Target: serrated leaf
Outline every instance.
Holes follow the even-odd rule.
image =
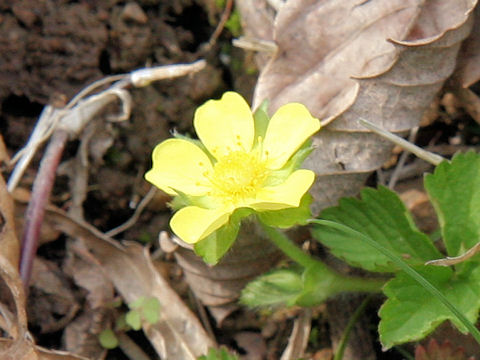
[[[304,225],[308,222],[306,221],[311,218],[310,206],[312,202],[312,197],[307,192],[302,198],[299,206],[294,208],[289,208],[280,210],[259,212],[257,215],[260,221],[266,225],[270,226],[275,227],[286,229],[296,225]]]
[[[433,174],[425,176],[425,187],[430,197],[438,216],[442,231],[443,240],[449,256],[454,257],[459,255],[480,241],[480,156],[472,151],[464,154],[458,154],[449,162],[443,162],[437,166]]]
[[[341,199],[339,206],[326,209],[321,213],[320,218],[334,221],[345,225],[371,238],[386,248],[403,257],[406,262],[411,265],[420,265],[429,260],[442,256],[434,246],[428,236],[417,229],[409,212],[396,194],[385,187],[379,187],[378,189],[366,188],[361,193],[361,199],[351,198]],[[334,255],[344,260],[353,266],[361,267],[369,271],[386,272],[392,272],[397,270],[396,266],[384,255],[374,249],[363,241],[348,234],[326,226],[316,226],[313,230],[313,236],[320,242],[328,247]]]
[[[113,349],[117,347],[119,343],[117,338],[114,332],[110,329],[105,329],[99,334],[98,338],[100,343],[103,348],[108,349]]]
[[[131,310],[126,314],[125,319],[127,324],[134,330],[140,330],[142,326],[141,323],[141,315],[139,311],[135,310]]]
[[[385,349],[397,344],[421,339],[431,332],[441,323],[446,320],[452,321],[461,331],[466,332],[465,328],[447,308],[407,274],[400,272],[395,278],[388,282],[384,288],[384,292],[388,299],[382,306],[379,312],[381,320],[379,326],[380,339]],[[453,304],[472,322],[476,321],[480,307],[480,268],[476,268],[469,274],[455,275],[451,268],[429,267],[418,268],[417,271],[440,290],[447,298]]]

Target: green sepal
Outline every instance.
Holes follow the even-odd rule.
[[[178,193],[172,200],[168,205],[172,210],[177,211],[184,207],[189,206],[195,206],[208,209],[214,208],[218,206],[218,204],[214,203],[213,198],[207,195],[203,196],[194,196],[188,195],[176,189],[172,189]]]
[[[289,208],[280,210],[258,212],[257,215],[259,220],[264,224],[268,226],[281,228],[286,229],[298,225],[307,225],[307,220],[311,218],[310,206],[313,200],[311,195],[307,192],[302,198],[300,203],[298,207]]]
[[[215,164],[216,160],[214,156],[210,153],[206,147],[200,140],[191,138],[191,137],[184,135],[181,134],[174,130],[173,135],[175,138],[187,141],[199,147],[209,158],[212,164]]]
[[[268,101],[264,100],[260,106],[257,109],[253,115],[254,117],[254,125],[255,133],[254,146],[258,145],[258,138],[260,137],[265,140],[265,135],[267,130],[270,119],[268,115]]]
[[[283,183],[295,170],[299,169],[304,161],[313,150],[312,144],[312,140],[309,139],[298,149],[281,169],[273,171],[271,175],[266,179],[264,186],[274,186]]]
[[[240,303],[250,307],[259,307],[289,305],[293,305],[296,299],[303,289],[303,283],[300,269],[296,268],[288,269],[277,269],[260,276],[248,283],[246,287],[242,291],[240,299]]]
[[[225,254],[229,250],[236,240],[242,219],[253,213],[253,210],[246,208],[242,208],[234,211],[234,212],[230,217],[228,222],[223,226],[211,234],[194,245],[194,250],[196,254],[202,257],[205,262],[211,265],[215,265]]]

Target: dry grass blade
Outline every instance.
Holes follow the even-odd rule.
[[[480,252],[480,243],[477,243],[477,244],[468,250],[463,254],[459,256],[455,257],[447,257],[443,259],[432,260],[425,263],[427,265],[445,266],[449,266],[457,264],[465,261],[469,259],[475,255]]]
[[[148,251],[138,244],[131,243],[123,246],[113,241],[97,230],[86,223],[74,220],[58,209],[48,208],[46,216],[57,224],[59,228],[72,237],[81,238],[100,264],[106,275],[113,283],[115,287],[128,304],[143,296],[157,298],[161,307],[160,311],[161,317],[158,323],[154,325],[144,325],[144,331],[161,358],[170,359],[195,359],[199,356],[207,353],[208,348],[215,346],[214,342],[207,334],[196,317],[169,285],[167,281],[157,272],[149,256]]]
[[[307,346],[310,335],[312,316],[312,310],[307,308],[303,310],[300,316],[296,319],[294,323],[294,327],[290,336],[287,347],[283,353],[280,360],[298,359],[302,357]]]

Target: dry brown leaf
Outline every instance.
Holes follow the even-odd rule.
[[[248,282],[271,268],[281,258],[278,250],[262,233],[261,229],[254,223],[244,222],[234,245],[216,266],[209,266],[198,256],[194,254],[192,250],[179,247],[174,254],[178,263],[184,270],[186,281],[203,304],[209,306],[211,312],[219,325],[231,311],[236,310],[236,303],[241,291]]]
[[[41,333],[49,333],[58,331],[64,328],[75,316],[80,308],[69,285],[64,273],[60,270],[56,264],[50,261],[38,257],[34,259],[31,284],[29,289],[28,306],[28,310],[29,322],[36,325],[40,328]]]
[[[161,307],[160,312],[161,318],[157,324],[153,325],[144,324],[144,332],[161,358],[168,359],[195,359],[199,356],[207,353],[208,348],[215,346],[214,342],[207,334],[196,317],[169,285],[167,281],[157,272],[146,249],[134,242],[123,246],[117,243],[86,223],[73,220],[62,211],[50,207],[47,211],[46,216],[56,223],[64,232],[73,237],[82,239],[95,257],[108,278],[112,281],[115,287],[128,304],[143,296],[157,298]]]
[[[474,25],[470,35],[464,42],[459,55],[456,73],[458,75],[458,79],[461,85],[465,88],[469,87],[480,80],[480,8],[476,7],[474,14]]]
[[[350,0],[339,1],[303,0],[290,0],[281,8],[276,17],[274,38],[278,46],[278,53],[262,71],[255,92],[254,102],[257,106],[265,99],[269,99],[272,112],[285,103],[297,101],[303,103],[326,125],[315,138],[316,149],[305,164],[317,173],[317,181],[313,191],[316,202],[314,212],[318,213],[324,207],[336,204],[338,198],[356,194],[371,171],[380,167],[388,158],[392,145],[367,131],[356,122],[362,117],[390,131],[399,132],[408,130],[417,124],[446,79],[452,74],[460,45],[470,32],[473,21],[471,15],[477,0],[464,1],[434,0],[423,1],[417,0],[368,1]]]
[[[27,317],[25,309],[26,300],[22,282],[18,272],[18,268],[20,245],[15,233],[13,201],[7,190],[4,180],[0,175],[0,272],[1,286],[0,299],[2,306],[0,316],[0,326],[14,340],[21,339],[26,336],[27,328]],[[3,353],[0,350],[0,358]]]
[[[29,340],[25,338],[21,341],[16,342],[9,339],[0,339],[0,359],[5,360],[88,360],[87,358],[81,357],[62,351],[52,351],[36,346]]]
[[[448,257],[441,259],[432,260],[425,263],[426,265],[447,266],[455,265],[459,263],[461,263],[469,259],[475,255],[480,252],[480,243],[478,243],[468,250],[463,254],[459,256],[455,257]]]

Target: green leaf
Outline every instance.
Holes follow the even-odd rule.
[[[258,138],[260,137],[265,140],[265,135],[267,130],[270,119],[267,113],[268,109],[268,100],[264,100],[260,106],[257,109],[254,114],[255,137],[254,141],[254,145],[258,145]]]
[[[131,309],[138,309],[142,307],[146,299],[146,297],[145,296],[141,296],[127,305]]]
[[[140,330],[142,326],[141,323],[141,315],[139,311],[137,310],[130,310],[130,311],[126,313],[125,319],[127,324],[134,330]]]
[[[223,347],[219,348],[221,349],[210,348],[208,354],[199,357],[198,360],[238,360],[238,357],[228,352],[228,350]]]
[[[385,349],[392,347],[393,345],[421,339],[431,332],[441,323],[446,320],[452,321],[462,332],[466,332],[465,328],[450,311],[444,305],[404,272],[399,272],[395,278],[387,283],[383,290],[388,299],[382,306],[379,313],[381,320],[379,326],[380,339]],[[452,269],[443,267],[424,266],[416,270],[434,285],[472,322],[476,321],[480,307],[480,267],[476,268],[468,274],[455,275]]]
[[[480,155],[473,152],[458,154],[449,162],[445,161],[438,165],[433,173],[425,176],[425,187],[430,197],[439,218],[444,242],[449,256],[454,257],[460,255],[463,251],[472,247],[480,241]]]
[[[142,313],[145,320],[152,325],[157,323],[159,321],[160,315],[160,304],[157,298],[153,297],[148,297],[150,298],[146,298],[142,307]]]
[[[273,211],[266,211],[257,213],[258,219],[263,223],[268,226],[269,226],[287,229],[296,225],[305,225],[311,217],[310,205],[312,202],[312,198],[310,194],[306,193],[302,198],[299,207],[285,209]]]
[[[243,290],[240,299],[241,303],[250,307],[269,306],[275,306],[283,304],[291,305],[303,289],[303,282],[301,274],[298,269],[277,269],[258,277],[249,283]]]
[[[108,349],[113,349],[117,347],[119,343],[118,339],[115,334],[111,329],[105,329],[99,334],[98,338],[100,343],[103,348]]]
[[[340,205],[326,209],[321,213],[320,218],[334,221],[347,226],[371,238],[383,246],[402,257],[410,265],[422,265],[426,261],[438,258],[442,256],[432,243],[428,236],[417,229],[409,212],[395,193],[384,187],[379,187],[378,189],[366,188],[361,193],[362,199],[346,198],[340,200]],[[316,226],[313,230],[313,237],[328,247],[334,255],[344,260],[353,266],[360,267],[370,271],[383,272],[393,272],[399,269],[387,257],[360,239],[349,234],[330,227],[322,226]]]
[[[238,209],[231,215],[228,223],[216,231],[194,245],[194,250],[197,255],[201,256],[206,263],[214,265],[221,259],[234,243],[237,237],[240,226],[241,220],[252,213],[252,209],[241,208],[243,209]]]

